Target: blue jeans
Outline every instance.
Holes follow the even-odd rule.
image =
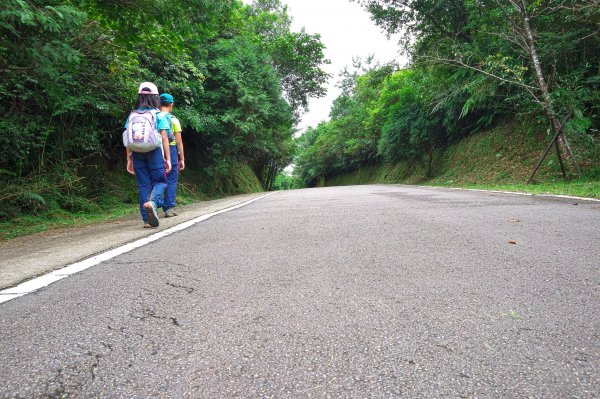
[[[154,202],[157,208],[163,206],[163,195],[167,186],[167,181],[165,171],[162,149],[160,147],[148,153],[132,153],[133,164],[139,190],[140,211],[143,221],[147,222],[147,216],[142,205],[149,200]]]
[[[179,171],[178,170],[178,157],[177,146],[170,145],[171,162],[172,166],[171,172],[167,176],[167,185],[163,207],[163,210],[166,211],[171,208],[174,208],[176,204],[176,195],[178,180]]]

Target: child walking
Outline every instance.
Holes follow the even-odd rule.
[[[172,217],[178,214],[175,209],[176,201],[176,195],[179,173],[185,169],[183,144],[181,134],[182,129],[178,119],[172,115],[174,100],[173,96],[167,93],[160,94],[160,98],[161,111],[159,115],[169,121],[170,128],[167,132],[171,161],[171,170],[167,175],[167,185],[164,202],[162,207],[165,213],[165,217]]]
[[[160,116],[159,109],[159,94],[156,85],[150,82],[144,82],[139,86],[138,97],[134,109],[129,116],[125,125],[124,139],[127,149],[127,171],[136,176],[139,190],[140,213],[144,222],[144,228],[159,227],[157,209],[163,205],[163,197],[167,184],[166,174],[171,171],[171,153],[169,149],[169,141],[166,133],[170,128],[170,122],[165,118]]]

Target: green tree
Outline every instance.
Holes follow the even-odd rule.
[[[398,162],[404,160],[418,160],[424,154],[427,158],[427,175],[431,175],[434,151],[445,142],[445,131],[442,122],[436,114],[432,113],[422,83],[418,72],[406,70],[394,73],[386,80],[386,84],[381,94],[381,107],[376,111],[384,114],[384,123],[381,130],[381,138],[378,143],[378,152],[387,162]]]
[[[287,101],[293,109],[297,122],[301,114],[307,110],[309,98],[319,98],[326,94],[325,84],[331,76],[322,69],[322,65],[330,63],[324,56],[324,47],[319,34],[310,35],[303,29],[299,32],[291,32],[291,19],[288,14],[287,7],[282,4],[280,0],[255,0],[252,7],[248,9],[249,19],[249,27],[255,37],[259,39],[257,43],[261,51],[269,55],[271,63],[277,72]]]
[[[258,51],[252,42],[242,37],[236,37],[231,39],[221,39],[211,47],[210,56],[214,61],[208,68],[205,82],[206,88],[202,101],[205,106],[204,119],[204,132],[212,158],[216,160],[215,169],[209,168],[209,173],[217,172],[221,175],[227,175],[237,159],[241,157],[255,164],[260,176],[271,160],[275,159],[279,160],[283,154],[277,154],[278,150],[287,151],[282,142],[291,141],[293,119],[290,107],[283,98],[278,78],[275,72],[266,61],[265,55]]]
[[[600,40],[597,35],[599,14],[598,0],[549,0],[539,1],[487,0],[483,2],[466,0],[423,0],[405,1],[370,0],[361,2],[379,25],[389,33],[400,32],[405,33],[405,48],[419,64],[444,64],[457,68],[467,69],[478,74],[465,74],[461,84],[470,95],[463,107],[463,111],[468,111],[476,104],[481,104],[495,95],[498,99],[512,101],[514,113],[526,109],[524,113],[539,120],[545,115],[547,125],[562,142],[566,151],[571,157],[566,132],[581,137],[593,138],[598,129],[595,116],[597,109],[594,102],[598,95],[596,82]],[[495,87],[491,94],[482,87]]]
[[[237,0],[172,0],[168,2],[160,0],[73,0],[65,1],[7,0],[0,7],[0,91],[2,95],[0,127],[7,133],[0,138],[0,180],[4,187],[0,198],[25,211],[53,208],[78,209],[70,204],[83,203],[93,206],[96,199],[105,194],[109,174],[88,172],[122,170],[123,149],[120,138],[123,123],[135,100],[137,85],[142,81],[155,81],[162,91],[172,92],[176,99],[176,113],[183,122],[188,168],[205,177],[207,189],[227,192],[231,175],[240,164],[250,164],[267,189],[272,186],[276,175],[289,163],[293,154],[293,125],[310,97],[323,95],[323,85],[327,77],[320,67],[325,62],[322,43],[317,35],[291,31],[287,13],[278,1],[260,1],[250,7]]]

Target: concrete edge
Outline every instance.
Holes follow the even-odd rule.
[[[88,257],[82,260],[48,272],[40,276],[25,281],[15,286],[0,290],[0,304],[31,293],[48,286],[53,283],[97,265],[118,256],[180,231],[184,230],[196,224],[206,220],[214,216],[237,209],[271,195],[277,192],[270,192],[232,206],[210,213],[202,215],[164,230],[138,239]]]

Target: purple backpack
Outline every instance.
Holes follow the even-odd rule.
[[[123,140],[124,146],[134,152],[146,153],[162,146],[162,136],[158,133],[156,123],[156,110],[136,110],[131,112],[126,129],[123,133]]]

